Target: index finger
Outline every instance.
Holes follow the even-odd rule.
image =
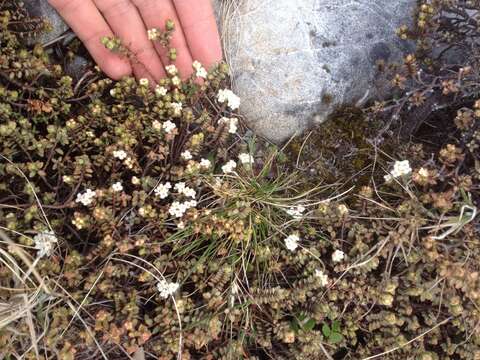
[[[100,68],[110,77],[114,79],[119,79],[124,76],[130,75],[132,70],[129,62],[105,48],[101,41],[102,36],[114,36],[108,25],[96,7],[91,0],[48,0],[51,5],[55,8],[84,44]]]
[[[179,19],[193,59],[199,61],[207,68],[222,60],[222,48],[212,5],[210,0],[198,0],[194,1],[188,0],[173,0]]]

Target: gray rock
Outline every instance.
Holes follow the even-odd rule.
[[[217,9],[222,25],[222,32],[227,59],[232,69],[234,91],[242,98],[241,112],[255,131],[275,142],[281,142],[324,120],[339,107],[361,103],[380,95],[385,91],[385,82],[380,81],[376,64],[379,60],[394,61],[413,49],[411,44],[400,40],[395,34],[395,29],[411,20],[417,0],[235,0],[217,2]]]
[[[87,70],[91,65],[91,63],[86,59],[80,56],[76,55],[71,61],[66,62],[64,67],[65,73],[66,75],[70,76],[73,80],[74,83],[77,83],[85,73]]]
[[[42,18],[48,21],[51,26],[51,31],[43,32],[37,37],[30,40],[38,43],[46,44],[56,39],[64,33],[70,28],[68,26],[56,11],[49,5],[47,0],[24,0],[25,6],[28,12],[31,16],[38,17]]]

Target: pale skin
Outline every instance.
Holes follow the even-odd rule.
[[[154,28],[164,30],[166,20],[173,20],[176,27],[171,42],[171,46],[177,49],[177,58],[175,64],[184,78],[193,72],[192,65],[193,61],[198,61],[208,68],[222,59],[222,52],[220,39],[216,24],[211,0],[49,0],[50,4],[56,9],[84,44],[100,68],[110,77],[114,79],[119,79],[125,76],[132,75],[138,79],[145,78],[154,83],[165,77],[165,66],[171,63],[168,59],[166,49],[159,44],[148,40],[147,30]],[[117,36],[134,56],[130,60],[108,51],[101,42],[103,36]]]

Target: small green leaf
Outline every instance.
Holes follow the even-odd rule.
[[[300,328],[297,320],[295,319],[291,321],[290,326],[293,331],[297,334],[299,332]]]
[[[329,337],[329,341],[334,344],[342,341],[343,339],[343,335],[340,333],[336,332],[332,332],[330,336]]]
[[[325,323],[326,324],[323,324],[322,328],[322,332],[325,337],[329,338],[331,334],[331,330],[329,325]]]
[[[303,326],[302,327],[304,331],[312,331],[316,324],[315,320],[310,318],[311,319],[307,319],[309,320],[303,322]]]
[[[332,331],[334,332],[341,333],[340,326],[340,322],[336,320],[334,322],[333,320],[332,327]]]

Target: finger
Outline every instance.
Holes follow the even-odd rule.
[[[100,39],[104,36],[113,36],[113,33],[94,4],[89,0],[49,0],[49,2],[60,14],[84,44],[100,68],[110,77],[114,79],[118,79],[131,74],[132,70],[128,61],[113,53],[108,50],[102,44]]]
[[[138,11],[131,1],[127,0],[94,0],[94,2],[107,21],[114,33],[121,39],[123,44],[132,52],[135,58],[132,62],[135,75],[150,78],[157,81],[166,76],[163,65],[151,42],[148,40],[147,31]]]
[[[191,55],[193,59],[201,62],[205,67],[209,68],[214,64],[220,62],[222,58],[222,52],[221,43],[212,5],[210,0],[196,0],[193,2],[190,0],[173,0]]]
[[[193,61],[184,35],[180,26],[180,22],[175,11],[175,8],[170,0],[163,1],[153,0],[132,0],[139,10],[143,20],[148,28],[149,29],[155,28],[164,30],[166,20],[172,20],[176,23],[176,28],[172,35],[172,37],[170,45],[177,50],[177,59],[175,60],[175,64],[184,78],[188,77],[193,72],[192,65]],[[163,62],[166,65],[170,63],[166,49],[162,45],[155,41],[155,47]]]

